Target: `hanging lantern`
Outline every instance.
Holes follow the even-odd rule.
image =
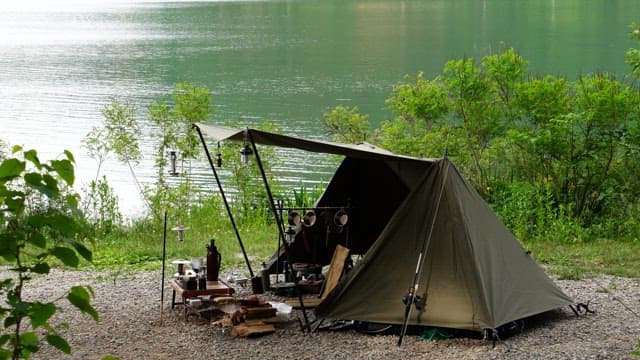
[[[285,232],[285,237],[288,244],[290,244],[294,242],[296,234],[296,232],[293,226],[289,225],[291,226],[288,226]]]
[[[215,161],[216,167],[220,168],[222,165],[222,160],[220,148],[220,144],[218,141],[217,146],[217,152],[215,156]]]
[[[253,152],[249,145],[245,143],[241,149],[240,151],[242,164],[244,165],[248,165],[250,161],[250,159],[253,154]]]
[[[240,150],[241,157],[241,161],[243,165],[248,165],[250,158],[253,154],[253,150],[251,148],[248,143],[248,129],[246,129],[244,133],[244,142],[242,147]]]
[[[177,160],[177,153],[175,150],[171,150],[169,151],[170,163],[170,167],[169,174],[172,176],[176,176],[180,173],[178,173],[176,168]]]
[[[184,239],[184,232],[190,228],[181,225],[173,228],[172,227],[172,231],[176,231],[177,233],[178,239],[179,241],[183,241]]]

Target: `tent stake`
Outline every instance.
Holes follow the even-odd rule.
[[[246,130],[248,138],[251,144],[263,181],[267,194],[272,211],[274,215],[279,232],[279,236],[282,240],[283,245],[285,250],[285,254],[290,272],[294,274],[293,266],[291,260],[288,243],[285,241],[284,230],[284,226],[281,219],[278,215],[278,212],[266,176],[258,151],[251,132],[250,132],[248,128]],[[311,329],[304,304],[301,290],[296,281],[293,282],[297,293],[304,319],[306,328],[309,334]]]
[[[255,277],[250,264],[250,263],[237,227],[223,189],[218,175],[211,157],[207,146],[201,131],[199,127],[195,124],[192,125],[197,131],[210,165],[220,192],[222,198],[227,212],[234,230],[235,234],[240,246],[251,278]]]
[[[427,258],[424,255],[428,249],[430,244],[436,219],[438,214],[441,201],[448,174],[449,166],[450,166],[447,158],[446,157],[441,160],[446,165],[444,177],[443,176],[437,203],[431,223],[428,234],[425,238],[418,258],[416,269],[412,283],[405,306],[405,314],[400,334],[397,345],[401,346],[404,337],[406,333],[411,312],[412,307],[417,295],[419,286],[418,281],[421,273],[423,269],[424,261]]]

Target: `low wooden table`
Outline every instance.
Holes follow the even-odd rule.
[[[173,290],[171,307],[174,308],[176,304],[175,298],[177,294],[182,298],[181,304],[187,306],[187,299],[195,297],[204,296],[208,295],[213,297],[222,296],[229,296],[234,294],[235,290],[230,286],[221,280],[215,281],[207,281],[207,286],[206,290],[185,290],[178,281],[174,279],[169,283]]]

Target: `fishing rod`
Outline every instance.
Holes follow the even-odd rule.
[[[428,233],[424,240],[418,259],[412,284],[407,295],[402,299],[405,304],[405,313],[400,335],[398,341],[397,345],[401,346],[402,342],[407,330],[412,307],[413,303],[419,301],[417,296],[419,285],[418,281],[424,265],[424,260],[425,254],[429,247],[431,240],[442,197],[448,174],[449,167],[450,167],[448,159],[446,157],[442,160],[446,166],[444,176],[442,179],[440,190],[434,213]],[[420,300],[426,304],[426,294],[425,298]]]

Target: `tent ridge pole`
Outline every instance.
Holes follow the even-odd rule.
[[[226,209],[235,233],[237,239],[241,248],[243,255],[251,277],[251,278],[255,277],[253,272],[239,232],[226,197],[218,175],[214,165],[212,159],[205,141],[201,131],[199,127],[195,124],[192,125],[197,131],[205,152],[211,169],[214,175],[217,184]]]

